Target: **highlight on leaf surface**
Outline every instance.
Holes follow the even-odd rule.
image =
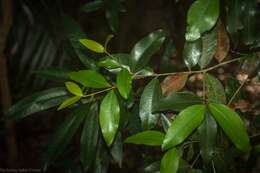
[[[58,108],[57,110],[60,110],[72,105],[80,100],[82,98],[79,96],[76,96],[69,98],[64,101]]]
[[[65,85],[68,91],[73,94],[77,96],[83,96],[83,93],[81,89],[76,83],[72,82],[65,82]]]
[[[97,53],[103,53],[105,52],[105,48],[99,43],[93,40],[85,39],[80,39],[80,41],[79,39],[80,43],[90,50]]]

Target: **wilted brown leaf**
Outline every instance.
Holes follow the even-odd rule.
[[[219,19],[219,21],[217,25],[217,46],[216,51],[214,57],[219,61],[217,62],[221,62],[227,55],[230,48],[230,40],[223,24]]]
[[[163,94],[165,95],[169,95],[173,93],[174,92],[181,90],[185,85],[188,77],[188,74],[182,73],[178,74],[169,76],[166,77],[161,84]]]

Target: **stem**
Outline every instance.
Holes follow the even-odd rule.
[[[113,89],[117,87],[115,86],[111,86],[113,87],[107,88],[105,89],[100,91],[89,94],[82,96],[85,97],[91,97],[101,93],[104,93],[105,92]]]
[[[198,154],[192,163],[188,172],[188,173],[191,172],[191,171],[195,164],[198,160],[200,156],[200,154]]]
[[[214,161],[212,160],[211,164],[212,162],[213,173],[216,173],[215,164],[214,166]]]
[[[206,104],[206,91],[205,78],[205,72],[203,72],[203,99]]]
[[[241,84],[237,90],[236,91],[231,98],[228,103],[228,105],[230,105],[240,91],[247,81],[248,76]]]

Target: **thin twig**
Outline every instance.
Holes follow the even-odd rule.
[[[248,76],[241,84],[237,90],[235,92],[231,98],[228,103],[228,105],[230,105],[240,91],[245,84],[248,80],[247,81]]]
[[[100,91],[89,94],[82,96],[85,97],[91,97],[104,92],[111,90],[117,87],[115,86],[111,86],[113,87],[107,88],[105,89]]]
[[[189,169],[188,173],[190,173],[195,164],[198,160],[200,156],[200,154],[198,154],[192,163]]]

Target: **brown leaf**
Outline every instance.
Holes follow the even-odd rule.
[[[181,90],[185,85],[188,77],[188,74],[182,73],[178,74],[169,76],[166,77],[161,84],[163,94],[165,95],[169,95],[173,93],[174,92]]]
[[[227,55],[229,51],[230,47],[230,40],[223,24],[219,19],[219,21],[217,25],[217,46],[216,51],[214,57],[219,61],[217,62],[221,62]]]

